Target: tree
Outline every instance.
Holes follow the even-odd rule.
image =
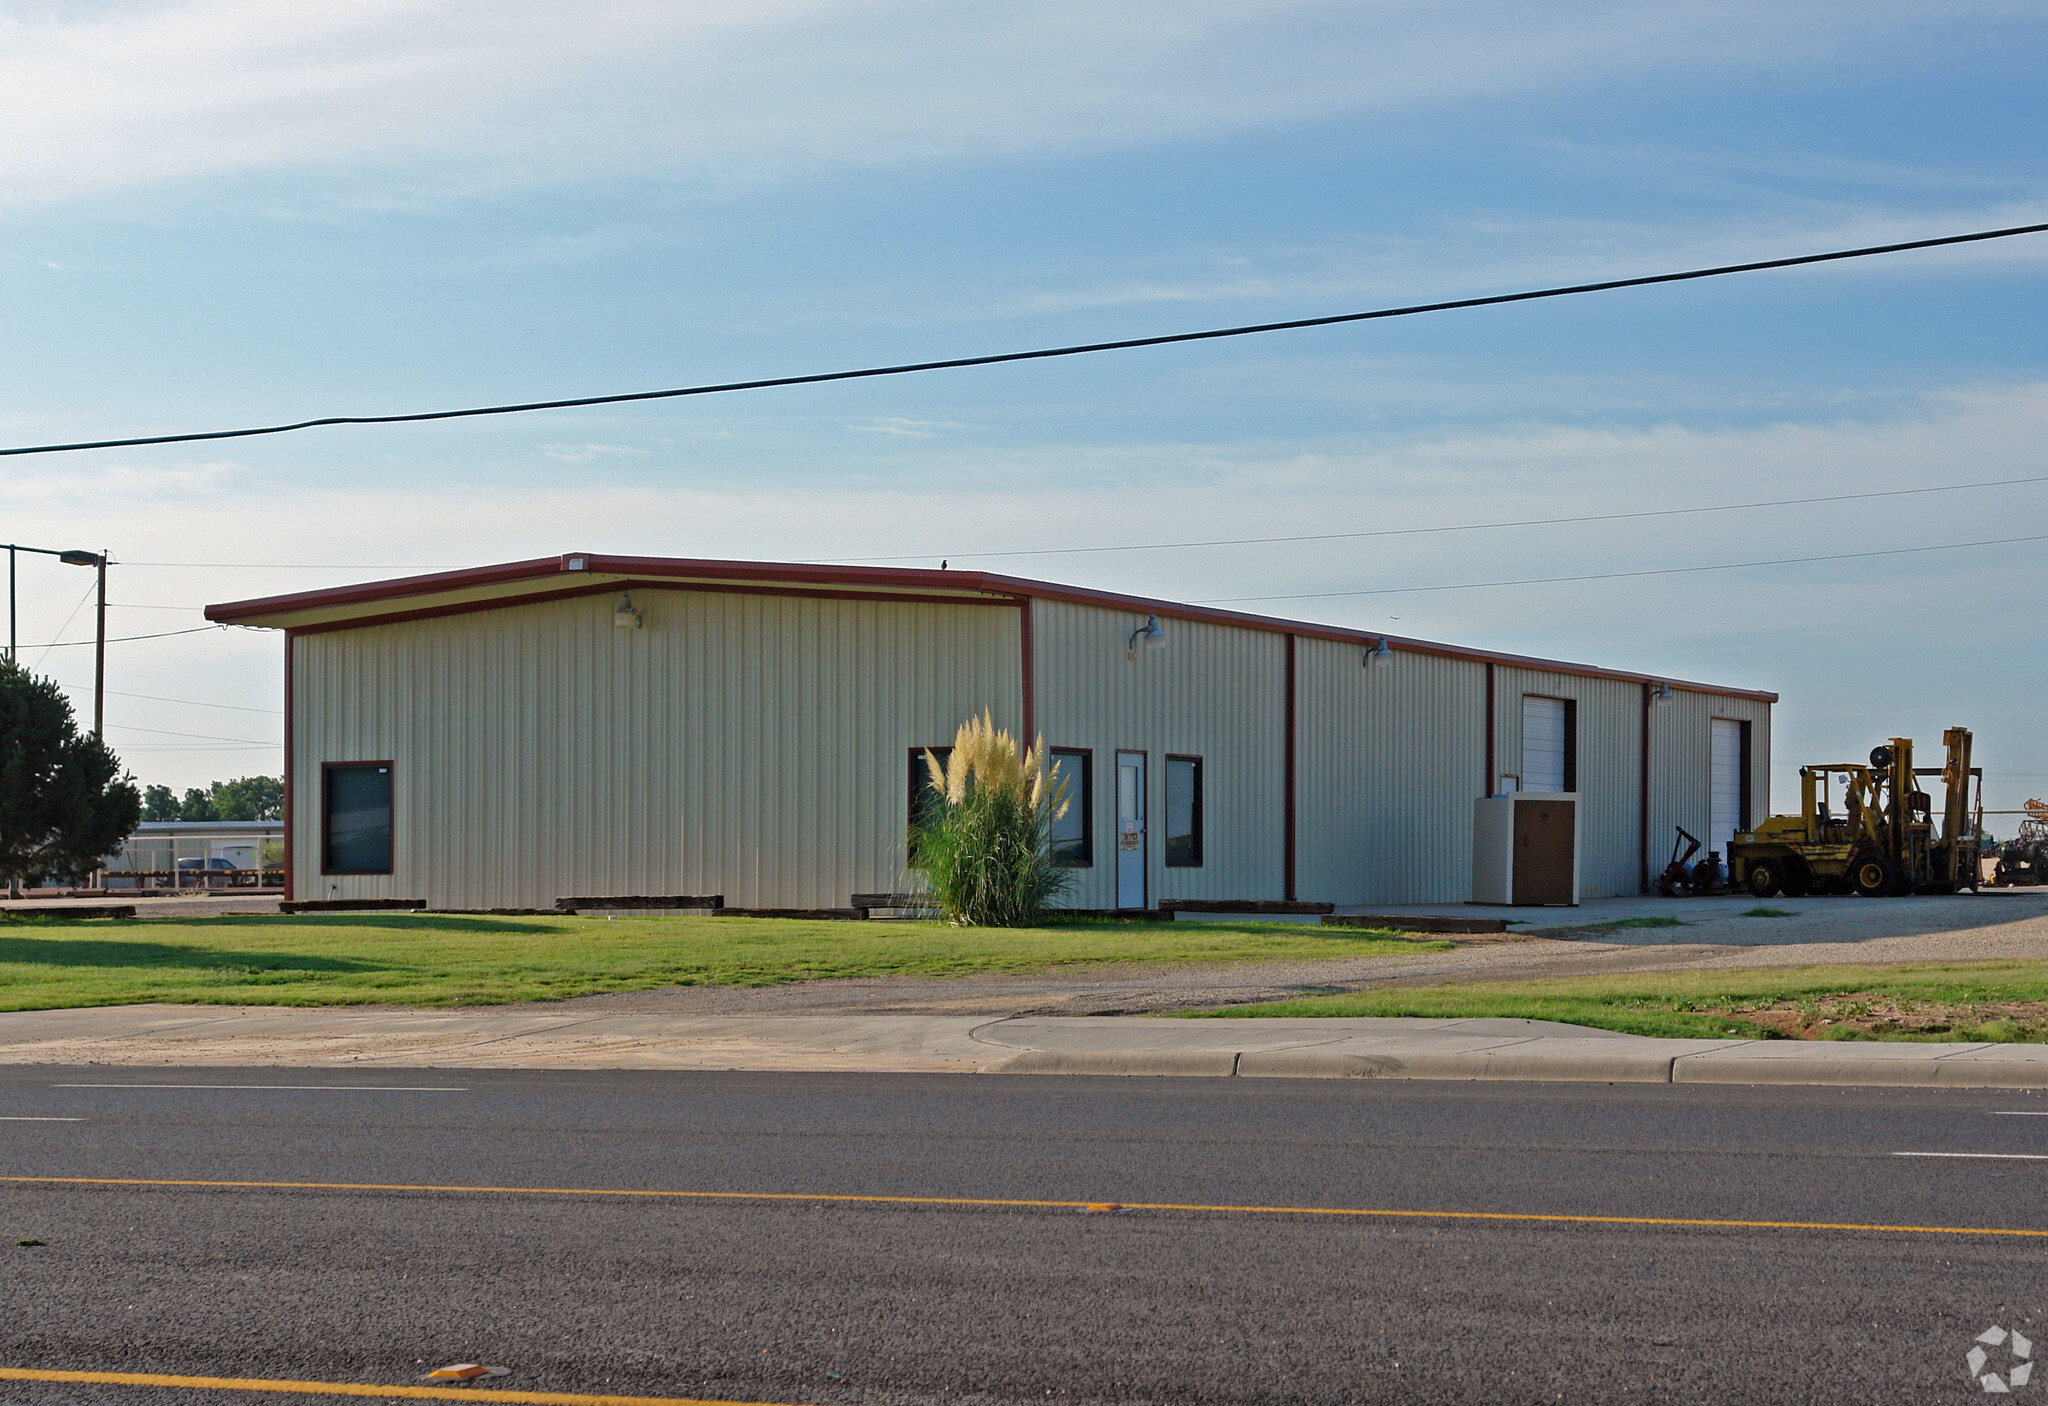
[[[52,878],[62,882],[83,879],[120,847],[141,818],[141,795],[113,752],[98,738],[78,733],[69,702],[53,680],[35,677],[12,660],[0,660],[0,873],[7,877],[10,894],[17,894],[24,878]]]
[[[211,799],[217,819],[228,821],[275,820],[283,817],[283,782],[281,777],[251,776],[213,785]]]
[[[168,786],[149,786],[143,795],[144,819],[151,821],[242,821],[282,819],[283,809],[283,784],[282,777],[253,776],[186,789],[181,800]]]

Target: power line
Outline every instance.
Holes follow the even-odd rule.
[[[1749,502],[1548,518],[1278,536],[1027,549],[999,549],[974,552],[948,551],[854,558],[820,558],[820,564],[864,564],[924,560],[932,556],[956,560],[1206,548],[1230,546],[1280,544],[1582,524],[1826,504],[2048,483],[2048,476],[2031,476],[1998,480]],[[122,564],[132,566],[210,569],[310,569],[360,571],[435,571],[451,569],[445,566],[380,566],[364,564],[146,562]],[[192,609],[185,606],[125,607],[134,608]]]
[[[129,642],[162,638],[227,629],[226,625],[209,625],[185,629],[126,637],[111,637],[106,643]],[[82,641],[61,641],[41,646],[21,646],[25,649],[30,648],[91,647],[96,641],[86,640]]]
[[[157,701],[227,710],[282,716],[282,710],[249,707],[241,705],[229,705],[197,700],[191,700],[152,695],[144,695],[113,690],[106,690],[108,696]],[[85,685],[60,684],[60,686],[73,691],[90,692],[92,687]]]
[[[925,553],[899,556],[829,559],[826,564],[853,564],[922,560],[935,554],[947,559],[969,560],[1000,557],[1040,556],[1311,542],[1592,523],[1695,514],[1731,512],[2048,483],[2048,475],[2013,479],[1731,504],[1648,510],[1552,518],[1281,536],[1057,548]]]
[[[367,416],[328,416],[258,427],[5,448],[0,456],[39,454],[223,440],[273,435],[320,427],[424,422],[670,399],[967,368],[1220,339],[1523,302],[1831,262],[2007,238],[2048,231],[2048,222],[1911,241],[1510,293],[1188,332],[831,372],[700,385],[663,390],[556,399],[447,410]]]
[[[259,750],[276,751],[281,744],[179,743],[161,743],[138,742],[122,744],[122,752],[127,753],[146,751],[217,752]]]
[[[60,625],[56,633],[62,634],[86,603],[93,595],[98,583],[94,582],[88,582],[86,589],[71,611]],[[42,653],[38,654],[33,668],[40,668],[49,649],[59,646],[52,644],[42,646]],[[92,640],[77,643],[93,643]]]
[[[1251,602],[1316,599],[1495,588],[1539,584],[1570,583],[1724,571],[1794,564],[1814,563],[2048,541],[2048,534],[2000,539],[1733,563],[1539,578],[1326,592],[1300,593],[1213,599],[1195,603],[1209,605],[1221,605]]]
[[[238,739],[209,734],[195,734],[123,724],[108,724],[110,728],[126,731],[147,733],[155,735],[233,743],[251,746],[282,746],[282,742],[258,742],[248,739]]]

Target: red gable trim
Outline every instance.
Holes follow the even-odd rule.
[[[897,593],[938,593],[971,602],[975,593],[1000,599],[1037,598],[1364,646],[1382,638],[1378,633],[974,571],[615,556],[569,552],[560,556],[227,603],[206,608],[206,619],[223,623],[258,622],[264,617],[349,606],[400,601],[412,597],[556,577],[568,588],[586,574],[630,577],[645,585],[727,582],[876,592],[890,599]],[[1388,635],[1388,644],[1402,651],[1586,677],[1636,682],[1666,682],[1676,689],[1776,703],[1777,693],[1720,686]],[[414,618],[442,611],[432,606],[415,614],[399,607],[377,614],[380,620],[403,614]],[[509,596],[499,602],[475,602],[477,608],[516,604],[533,597]],[[374,619],[329,622],[325,628],[347,628],[377,623]],[[572,559],[585,563],[581,570],[569,570]]]

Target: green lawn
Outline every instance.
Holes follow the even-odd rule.
[[[1369,1016],[1537,1018],[1650,1036],[2030,1042],[2048,1040],[2048,962],[2001,961],[1976,963],[1804,968],[1583,978],[1507,984],[1450,984],[1314,997],[1200,1013],[1215,1016]]]
[[[641,919],[338,914],[65,922],[0,918],[0,1011],[153,1002],[295,1005],[380,1004],[426,1005],[485,1004],[689,985],[758,986],[800,980],[879,975],[946,976],[1110,963],[1182,964],[1401,955],[1448,949],[1450,943],[1418,943],[1368,931],[1295,925],[1077,921],[1029,929],[962,929],[936,923],[847,922],[705,917]]]

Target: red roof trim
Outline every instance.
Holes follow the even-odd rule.
[[[977,593],[999,597],[1032,597],[1160,615],[1164,617],[1269,631],[1340,643],[1367,644],[1382,638],[1378,633],[974,571],[618,556],[567,553],[552,557],[227,603],[207,607],[207,620],[240,624],[269,616],[379,602],[555,576],[576,577],[587,573],[638,578],[647,583],[700,581],[798,583],[821,588],[866,587],[882,591]],[[1774,692],[1717,686],[1658,676],[1387,635],[1389,644],[1404,651],[1581,676],[1640,682],[1663,682],[1688,691],[1777,702]],[[586,563],[580,571],[568,569],[572,558]]]

